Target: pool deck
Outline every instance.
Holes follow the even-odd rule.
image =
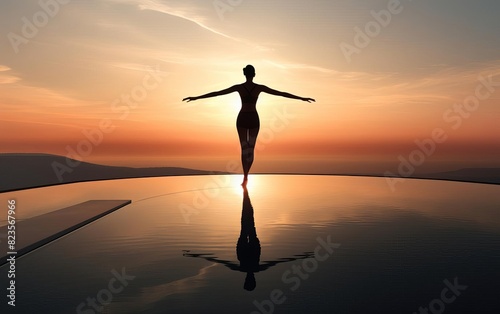
[[[8,248],[8,235],[8,225],[0,227],[0,234],[5,235],[2,239],[0,258],[0,266],[6,263],[13,256],[17,258],[32,251],[88,224],[131,203],[131,200],[91,200],[74,205],[52,212],[21,221],[16,222],[15,227],[15,248]]]

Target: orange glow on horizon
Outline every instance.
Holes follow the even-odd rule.
[[[497,83],[500,79],[500,61],[496,56],[486,57],[493,41],[474,39],[476,58],[460,56],[452,38],[467,37],[466,33],[447,36],[452,30],[430,23],[411,35],[416,41],[408,41],[408,34],[397,27],[389,27],[349,63],[338,47],[341,42],[352,42],[352,28],[366,23],[361,14],[346,19],[342,12],[364,12],[367,8],[351,3],[329,2],[284,7],[270,11],[249,3],[250,10],[241,7],[223,22],[214,14],[212,6],[201,2],[151,6],[140,1],[129,1],[122,7],[115,1],[106,1],[107,8],[77,3],[66,7],[36,39],[18,47],[19,53],[11,52],[12,44],[6,40],[0,67],[0,153],[47,153],[67,156],[69,147],[75,150],[85,141],[91,141],[91,152],[81,158],[89,161],[114,160],[119,164],[144,165],[159,165],[162,158],[215,158],[240,155],[235,123],[241,100],[234,94],[186,103],[183,98],[223,89],[243,82],[242,68],[249,63],[256,67],[255,82],[282,91],[318,100],[312,104],[262,93],[257,106],[261,121],[261,129],[256,149],[260,159],[319,159],[392,162],[416,149],[415,142],[427,140],[435,129],[443,129],[447,137],[429,160],[471,160],[498,165],[500,136]],[[417,17],[407,14],[397,23],[408,28],[418,22]],[[315,24],[308,19],[297,12],[308,12],[314,16]],[[428,33],[439,33],[444,40],[438,42]],[[19,25],[6,21],[9,30],[16,31]],[[255,24],[253,12],[258,12],[262,23]],[[124,25],[122,20],[133,20],[133,25]],[[459,14],[459,8],[450,9],[450,14]],[[473,103],[478,90],[481,100]],[[68,28],[76,30],[68,35]]]

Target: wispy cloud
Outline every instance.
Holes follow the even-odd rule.
[[[158,12],[173,16],[189,21],[214,34],[230,39],[236,40],[237,39],[213,28],[208,25],[208,19],[200,6],[190,5],[188,1],[178,2],[175,4],[171,4],[156,0],[108,0],[108,2],[123,4],[124,3],[135,5],[141,10],[149,10]]]
[[[15,83],[21,80],[19,77],[5,73],[3,72],[7,72],[11,70],[11,68],[7,66],[3,65],[0,64],[0,84],[10,84]]]
[[[287,63],[279,62],[268,60],[264,61],[269,65],[282,69],[290,69],[305,70],[309,70],[318,72],[331,74],[335,73],[339,73],[337,71],[319,66],[311,65],[300,63]]]
[[[376,85],[371,86],[370,82],[376,79],[378,75],[371,73],[358,73],[356,80],[352,80],[348,86],[346,86],[346,90],[356,93],[356,97],[351,99],[352,103],[356,103],[365,106],[384,106],[390,103],[400,106],[405,106],[412,103],[427,104],[441,104],[446,106],[456,101],[462,100],[466,96],[474,92],[480,76],[485,77],[492,76],[494,82],[499,81],[500,71],[500,62],[492,62],[487,64],[476,64],[467,69],[449,66],[447,67],[442,67],[435,72],[423,74],[417,77],[403,78],[402,75],[381,75]]]
[[[161,2],[153,0],[142,0],[138,2],[138,7],[142,10],[150,10],[159,12],[184,19],[194,23],[206,30],[207,30],[213,33],[233,40],[238,40],[207,25],[207,19],[202,15],[196,12],[197,11],[196,7],[183,5],[184,6],[174,6]]]
[[[21,80],[19,77],[4,75],[0,75],[0,84],[10,84],[15,83]]]
[[[21,125],[26,128],[32,127],[33,125],[52,126],[56,126],[73,129],[81,130],[83,126],[81,125],[75,125],[74,121],[71,122],[73,123],[63,123],[51,122],[33,121],[29,121],[10,119],[0,119],[0,122],[5,125],[5,124],[9,123],[13,125]]]
[[[203,29],[211,33],[233,41],[235,41],[250,46],[259,51],[272,51],[273,49],[247,40],[242,38],[237,38],[226,33],[213,26],[213,21],[210,17],[212,14],[203,6],[199,4],[195,5],[188,1],[178,2],[174,4],[164,2],[157,0],[107,0],[116,3],[121,3],[126,2],[137,6],[141,10],[148,10],[158,12],[186,20],[197,25]],[[209,7],[212,9],[211,1]]]

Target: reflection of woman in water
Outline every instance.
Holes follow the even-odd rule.
[[[254,289],[256,285],[255,277],[253,273],[259,271],[259,264],[261,252],[260,242],[257,236],[254,221],[254,217],[253,208],[251,204],[246,187],[244,190],[244,196],[242,209],[241,226],[241,230],[236,249],[237,257],[240,262],[240,269],[247,272],[244,287],[245,289],[250,291]]]
[[[260,265],[260,259],[261,249],[260,242],[257,236],[254,221],[254,215],[253,208],[251,204],[247,189],[244,187],[244,193],[241,223],[241,231],[237,242],[236,251],[239,264],[225,260],[221,260],[215,257],[211,253],[205,254],[200,254],[188,253],[191,251],[184,251],[184,256],[191,257],[197,257],[204,258],[205,260],[222,264],[232,270],[246,273],[244,289],[250,291],[254,290],[256,286],[256,282],[254,272],[261,272],[280,263],[313,257],[313,252],[308,252],[288,258],[281,258],[275,261],[266,261]]]
[[[182,100],[193,101],[199,99],[224,95],[237,91],[241,97],[242,105],[241,109],[238,115],[236,124],[237,128],[242,152],[241,157],[244,174],[244,179],[242,185],[246,185],[248,178],[248,174],[254,160],[254,150],[260,127],[259,117],[256,108],[256,104],[260,93],[263,92],[274,95],[310,102],[315,101],[313,98],[305,98],[293,95],[289,93],[277,91],[266,86],[257,84],[252,81],[255,76],[255,70],[253,66],[247,65],[243,70],[246,78],[246,82],[241,84],[235,85],[223,90],[210,93],[195,97],[187,97]]]

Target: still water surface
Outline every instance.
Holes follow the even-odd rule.
[[[499,313],[500,251],[500,186],[425,180],[405,180],[392,192],[384,178],[317,176],[283,176],[264,175],[252,177],[246,194],[239,184],[240,176],[208,176],[131,179],[75,184],[2,194],[0,198],[17,198],[19,219],[23,219],[89,199],[132,199],[131,204],[18,260],[16,264],[17,294],[16,313],[135,313],[418,313],[420,307],[451,313]],[[0,277],[7,278],[7,267],[1,267]]]

